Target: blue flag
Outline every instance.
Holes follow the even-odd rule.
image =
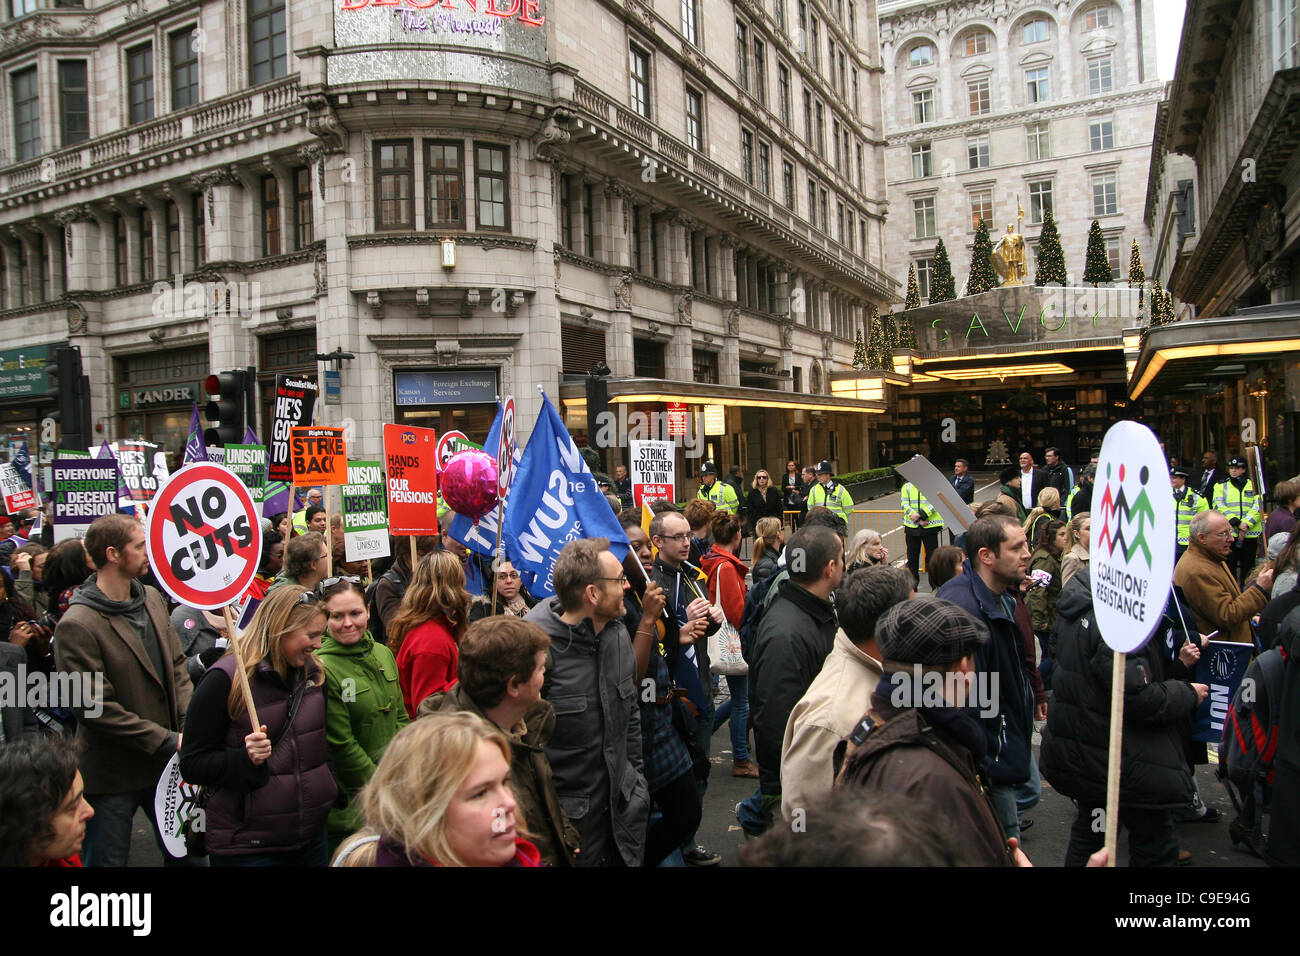
[[[490,512],[482,517],[477,524],[464,515],[456,514],[448,532],[451,537],[464,544],[472,550],[489,557],[493,556],[497,543],[497,509],[493,508]],[[495,453],[499,446],[504,410],[498,401],[498,411],[483,446],[490,454]],[[511,453],[516,471],[522,459],[522,453],[515,443]],[[508,490],[506,502],[508,508],[510,497]]]
[[[528,448],[512,480],[503,531],[511,561],[519,569],[531,594],[537,598],[553,596],[553,566],[567,542],[582,538],[608,537],[612,552],[621,562],[630,549],[629,540],[549,399],[543,394],[543,408],[528,443]]]
[[[26,440],[22,440],[18,445],[13,456],[11,463],[15,469],[25,480],[29,489],[36,490],[32,480],[31,461]]]
[[[1209,695],[1197,708],[1194,718],[1193,740],[1216,743],[1222,740],[1223,727],[1234,696],[1248,667],[1255,650],[1254,645],[1211,641],[1205,646],[1197,663],[1195,681],[1209,686]]]
[[[196,462],[208,462],[209,458],[202,431],[197,405],[194,404],[188,437],[183,456],[183,466]]]

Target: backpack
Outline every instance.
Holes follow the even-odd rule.
[[[741,620],[737,629],[740,637],[742,653],[746,663],[750,663],[750,651],[760,623],[765,612],[766,596],[771,585],[782,569],[778,567],[774,572],[763,579],[753,583],[746,595]]]
[[[380,581],[387,580],[404,590],[407,582],[395,568],[390,568],[368,586],[365,592],[365,601],[369,617],[369,630],[376,643],[387,645],[385,623],[380,615],[377,603],[377,587]]]
[[[1285,649],[1279,646],[1259,655],[1250,665],[1231,703],[1223,728],[1223,736],[1219,752],[1218,778],[1228,780],[1244,793],[1252,794],[1260,781],[1271,786],[1273,780],[1273,763],[1277,747],[1283,683],[1287,660]]]

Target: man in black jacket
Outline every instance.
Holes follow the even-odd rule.
[[[786,725],[792,711],[821,669],[833,646],[838,623],[831,593],[841,584],[844,566],[844,545],[840,536],[826,527],[805,527],[790,538],[786,550],[789,579],[779,585],[780,591],[762,618],[751,652],[750,675],[751,725],[754,731],[760,772],[760,789],[763,814],[779,813],[781,752]]]
[[[1046,449],[1045,455],[1046,461],[1045,472],[1048,486],[1057,488],[1063,505],[1074,484],[1074,476],[1073,469],[1061,458],[1059,449],[1053,446]]]
[[[1194,489],[1198,495],[1211,502],[1214,501],[1214,487],[1228,480],[1228,475],[1218,464],[1217,450],[1209,449],[1202,455],[1202,469],[1198,474],[1194,485]]]
[[[1085,567],[1064,587],[1058,606],[1058,619],[1052,637],[1054,666],[1052,696],[1041,746],[1041,773],[1059,793],[1076,800],[1078,806],[1064,865],[1083,866],[1104,841],[1109,738],[1110,677],[1114,653],[1102,639],[1093,614],[1089,569]],[[1174,866],[1179,855],[1172,811],[1190,804],[1194,791],[1180,727],[1208,695],[1208,686],[1174,679],[1164,680],[1162,627],[1142,648],[1127,655],[1124,679],[1124,717],[1120,787],[1120,825],[1128,829],[1131,866]],[[1195,663],[1194,645],[1185,645],[1181,655],[1184,664]]]
[[[1024,450],[1019,457],[1020,474],[1021,480],[1019,495],[1021,503],[1027,513],[1037,506],[1039,492],[1044,488],[1049,486],[1047,473],[1042,469],[1037,467],[1032,453]]]

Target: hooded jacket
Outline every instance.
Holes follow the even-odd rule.
[[[1052,636],[1054,665],[1052,697],[1040,752],[1040,769],[1043,777],[1060,793],[1088,805],[1104,805],[1106,800],[1113,651],[1102,638],[1093,616],[1090,573],[1085,567],[1065,586],[1058,607],[1058,619]],[[1188,682],[1172,679],[1164,680],[1163,641],[1157,636],[1126,657],[1124,680],[1124,709],[1120,788],[1120,807],[1131,809],[1170,809],[1188,805],[1193,798],[1193,784],[1182,741],[1184,726],[1198,705],[1197,694]]]
[[[1029,780],[1034,695],[1026,669],[1024,638],[1012,615],[1007,613],[1000,596],[993,593],[974,571],[969,557],[964,563],[963,573],[946,582],[934,596],[955,603],[989,628],[991,640],[975,653],[977,674],[990,673],[996,675],[999,700],[996,715],[980,718],[988,742],[989,779],[996,784],[1018,784]]]
[[[511,759],[510,788],[519,806],[522,823],[520,828],[540,852],[542,864],[553,866],[576,866],[574,854],[580,846],[579,833],[567,817],[557,795],[552,769],[546,757],[545,748],[555,731],[556,721],[554,710],[547,700],[539,700],[516,726],[504,732],[510,741]],[[433,695],[422,702],[418,710],[417,719],[436,713],[470,712],[492,723],[466,691],[463,684],[458,684],[449,691]]]
[[[75,708],[82,751],[79,765],[88,794],[109,794],[153,787],[174,752],[193,688],[186,670],[186,658],[159,592],[132,580],[128,602],[110,601],[98,587],[96,573],[75,591],[69,607],[56,628],[53,641],[57,670],[66,674],[103,674],[102,712],[96,705],[89,714],[85,706]]]
[[[600,865],[616,853],[628,867],[640,867],[644,856],[650,797],[644,775],[635,656],[621,618],[611,618],[597,635],[589,617],[572,626],[561,620],[562,608],[558,598],[550,598],[535,606],[525,618],[541,627],[552,638],[543,694],[555,711],[555,730],[546,747],[560,805],[579,831],[582,848],[580,865]]]

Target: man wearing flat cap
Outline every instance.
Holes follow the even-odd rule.
[[[841,789],[855,789],[867,795],[895,794],[928,802],[926,811],[945,820],[957,843],[968,849],[970,865],[996,866],[1029,865],[1022,852],[1005,839],[998,815],[986,792],[983,771],[988,744],[985,733],[974,715],[981,705],[997,704],[984,700],[976,683],[975,653],[990,641],[988,628],[956,605],[942,599],[922,597],[895,605],[879,621],[875,633],[884,673],[871,699],[871,708],[841,746],[847,755],[835,785]]]

